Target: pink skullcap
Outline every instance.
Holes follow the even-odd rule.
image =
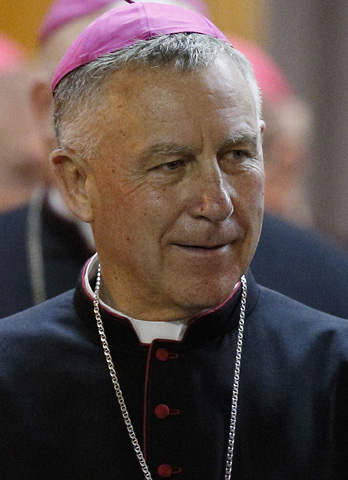
[[[42,44],[54,31],[73,21],[98,11],[115,2],[115,0],[56,0],[51,7],[43,20],[39,35],[39,42]],[[191,8],[195,10],[208,18],[210,18],[208,7],[206,6],[202,0],[183,0],[187,8]]]
[[[105,54],[117,51],[134,44],[138,40],[147,40],[157,36],[181,32],[190,33],[198,33],[210,35],[228,42],[225,36],[210,21],[200,14],[187,9],[171,5],[146,2],[142,3],[131,3],[108,11],[89,25],[77,38],[68,49],[57,67],[52,84],[52,91],[63,77],[75,69],[96,59]]]
[[[20,45],[8,37],[1,33],[0,34],[0,73],[2,73],[14,70],[19,67],[24,63],[25,59],[24,52]]]
[[[245,55],[251,63],[259,86],[265,99],[274,102],[279,102],[284,101],[294,94],[293,90],[279,67],[267,53],[259,47],[247,41],[232,36],[228,36],[234,47]]]

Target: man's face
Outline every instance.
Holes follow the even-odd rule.
[[[227,56],[201,71],[182,73],[171,69],[141,69],[117,73],[110,83],[103,109],[95,116],[93,125],[95,138],[100,138],[98,158],[91,160],[86,183],[93,214],[92,226],[101,263],[106,291],[120,310],[134,317],[156,320],[165,320],[189,317],[205,309],[217,306],[229,296],[234,286],[249,265],[258,241],[262,222],[264,176],[259,124],[253,97],[240,72]]]

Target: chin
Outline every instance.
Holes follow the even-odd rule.
[[[184,310],[192,316],[197,314],[205,310],[212,309],[217,307],[225,302],[233,292],[234,287],[238,280],[234,281],[230,281],[224,285],[218,284],[218,285],[208,282],[204,285],[196,285],[184,292],[180,295],[176,295],[176,303]]]

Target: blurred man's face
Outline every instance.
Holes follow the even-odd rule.
[[[7,180],[9,184],[27,186],[31,186],[36,182],[40,180],[42,166],[47,159],[42,144],[39,131],[33,119],[29,92],[32,80],[29,72],[24,70],[5,74],[0,77],[0,143],[1,147],[0,156],[0,162],[2,169],[3,181]]]
[[[165,320],[188,317],[205,309],[217,306],[227,298],[251,261],[259,238],[263,211],[263,192],[264,176],[259,123],[256,112],[254,99],[240,72],[227,56],[214,65],[197,72],[181,73],[171,68],[120,72],[112,79],[103,108],[95,117],[92,127],[96,139],[101,139],[97,158],[92,159],[85,184],[92,211],[92,225],[101,262],[104,282],[116,306],[125,313],[142,319]]]

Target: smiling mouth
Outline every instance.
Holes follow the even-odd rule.
[[[178,247],[189,250],[198,251],[217,251],[222,249],[227,246],[229,245],[227,244],[223,244],[211,246],[198,245],[180,244],[173,244]]]

